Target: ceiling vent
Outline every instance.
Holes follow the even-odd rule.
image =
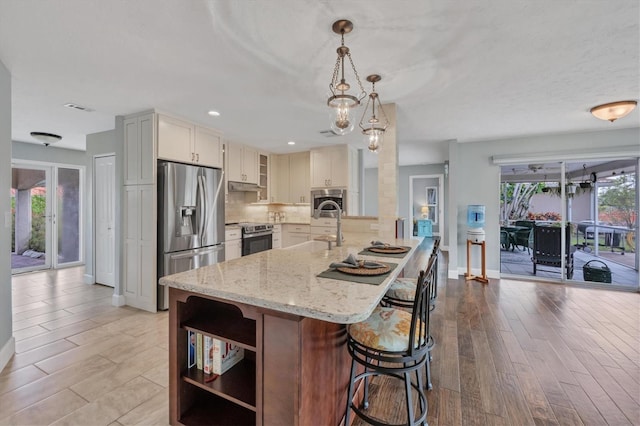
[[[90,108],[82,106],[77,104],[71,103],[67,103],[63,105],[69,108],[87,112],[93,112],[94,110]]]
[[[331,129],[327,130],[325,130],[318,132],[322,135],[326,137],[330,137],[341,136],[335,132]]]

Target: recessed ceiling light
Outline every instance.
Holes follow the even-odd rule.
[[[220,116],[220,113],[218,111],[210,110],[209,112],[208,110],[208,115],[218,117],[216,116]]]
[[[295,142],[294,141],[290,141],[289,140],[288,145],[295,145]]]

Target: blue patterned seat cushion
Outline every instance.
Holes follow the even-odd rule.
[[[412,315],[404,310],[377,306],[367,320],[357,323],[348,326],[348,331],[352,338],[362,345],[379,350],[400,352],[408,350],[408,342]],[[416,347],[420,339],[418,333],[416,333]]]
[[[413,301],[415,296],[416,288],[416,278],[397,278],[391,285],[387,291],[386,296],[396,299],[406,301]]]

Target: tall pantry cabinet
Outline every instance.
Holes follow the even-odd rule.
[[[122,289],[126,304],[144,310],[155,312],[157,308],[156,251],[157,230],[155,225],[157,220],[156,197],[156,169],[155,142],[157,134],[157,118],[154,112],[126,117],[123,122],[124,138],[124,154],[123,223],[122,227],[123,231]]]
[[[125,304],[152,312],[157,311],[157,159],[163,159],[185,163],[222,168],[222,134],[215,130],[202,127],[181,119],[152,111],[148,111],[124,117],[122,131],[124,159],[122,235],[123,247],[123,257],[121,281]]]

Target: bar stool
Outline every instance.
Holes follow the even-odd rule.
[[[372,376],[385,375],[404,381],[407,418],[407,425],[425,424],[428,409],[420,372],[428,358],[428,348],[427,331],[429,318],[428,289],[433,279],[433,257],[429,263],[426,271],[419,274],[415,288],[414,301],[411,312],[401,309],[380,306],[376,307],[368,319],[360,323],[352,324],[347,327],[347,348],[352,360],[345,419],[345,425],[350,425],[351,409],[359,417],[372,425],[384,425],[388,424],[365,413],[368,407],[368,378]],[[362,409],[352,403],[355,384],[364,379],[364,399]],[[419,411],[414,413],[412,390],[417,390],[419,401]],[[364,366],[364,372],[356,375],[357,364]],[[411,376],[415,371],[416,383],[412,383]]]
[[[381,301],[382,306],[393,307],[408,310],[412,308],[416,291],[416,284],[414,279],[408,278],[399,278],[394,281]],[[430,256],[428,265],[431,265],[432,280],[430,280],[427,291],[429,303],[429,311],[434,311],[437,294],[438,260],[438,247],[434,245],[434,249]],[[426,382],[427,389],[431,390],[433,387],[431,379],[431,368],[432,356],[431,352],[435,345],[435,340],[430,332],[430,321],[427,321],[427,333],[428,359],[425,365],[426,369]]]

